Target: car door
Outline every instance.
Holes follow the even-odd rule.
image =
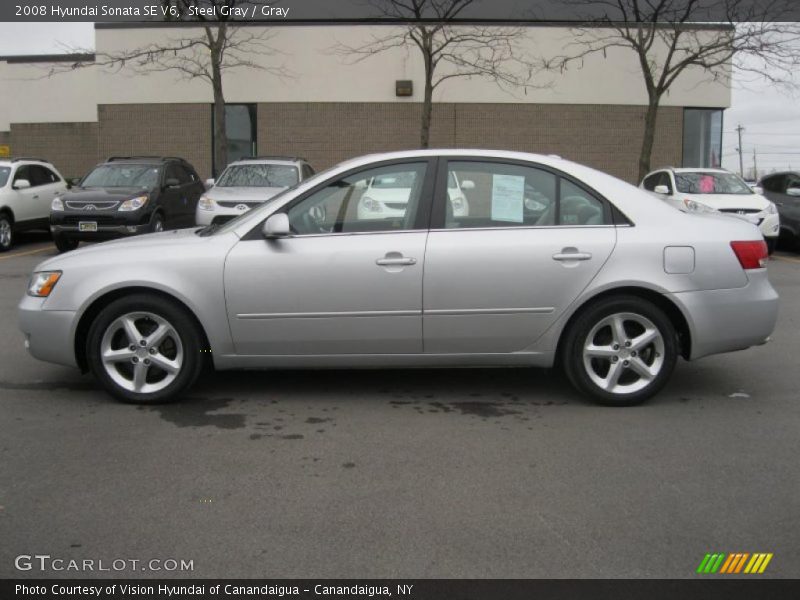
[[[610,206],[584,186],[547,168],[528,163],[459,158],[440,163],[432,224],[425,257],[423,312],[424,348],[426,353],[506,353],[524,350],[547,330],[596,275],[611,253],[616,241],[616,229],[611,225]],[[469,205],[469,215],[454,214],[442,183],[453,173],[461,183]],[[528,196],[535,195],[536,203],[547,205],[543,211],[526,210]]]
[[[227,257],[224,277],[228,317],[237,353],[243,355],[294,355],[405,354],[422,352],[422,277],[432,186],[432,170],[427,160],[393,162],[355,171],[322,183],[280,210],[288,215],[293,236],[276,240],[264,240],[260,225],[234,247]],[[377,176],[401,176],[413,179],[411,198],[403,215],[363,217],[358,214],[357,206],[370,178]]]
[[[29,222],[39,217],[38,203],[40,202],[40,197],[41,189],[37,186],[32,169],[32,165],[21,165],[17,169],[13,176],[11,189],[10,193],[15,196],[15,201],[12,205],[14,209],[14,216],[17,223],[28,225]],[[19,189],[16,183],[21,180],[29,181],[30,187]]]
[[[800,176],[793,173],[783,174],[764,181],[764,185],[765,195],[776,204],[780,215],[781,227],[792,232],[796,236],[800,236],[800,197],[788,193],[790,189],[800,189]]]
[[[164,169],[161,197],[161,204],[165,213],[166,228],[181,228],[186,218],[186,203],[184,191],[185,182],[182,174],[178,169],[176,163],[168,163]]]
[[[205,188],[200,179],[193,169],[185,165],[178,165],[178,169],[182,174],[181,180],[184,185],[183,191],[184,206],[182,226],[189,227],[195,225],[195,219],[196,207],[200,197],[205,190]]]

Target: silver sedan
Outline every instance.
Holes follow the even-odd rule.
[[[654,395],[666,384],[680,356],[689,360],[764,343],[777,319],[778,299],[766,276],[767,251],[759,230],[747,222],[711,215],[683,214],[616,178],[560,158],[513,152],[473,150],[429,150],[373,155],[345,162],[286,191],[273,201],[219,227],[165,232],[91,246],[47,260],[37,267],[19,307],[21,329],[33,357],[90,371],[116,398],[142,404],[178,398],[204,369],[275,368],[470,366],[562,367],[577,390],[607,405],[634,405]],[[374,180],[403,182],[407,193],[388,211],[359,212]],[[467,181],[468,215],[453,210],[448,198],[448,179]]]

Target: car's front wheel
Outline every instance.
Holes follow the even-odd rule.
[[[603,299],[588,307],[574,322],[566,334],[562,358],[565,372],[573,385],[581,392],[590,396],[598,403],[611,406],[630,406],[638,404],[653,396],[665,385],[677,361],[678,345],[675,327],[662,310],[651,302],[634,296],[617,296]]]
[[[13,224],[10,217],[6,214],[0,212],[0,252],[8,251],[13,246]]]
[[[136,294],[112,302],[101,311],[90,326],[86,349],[90,370],[110,393],[125,402],[149,404],[173,401],[195,381],[202,367],[202,336],[196,324],[183,308],[174,302],[156,295]]]
[[[71,251],[77,248],[79,244],[79,240],[65,237],[60,235],[55,235],[53,239],[55,245],[57,249],[60,253]]]

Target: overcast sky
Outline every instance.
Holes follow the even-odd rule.
[[[754,148],[757,153],[758,171],[778,170],[791,168],[800,170],[800,109],[797,105],[797,93],[793,95],[763,82],[751,82],[745,87],[740,80],[734,79],[732,105],[724,114],[723,155],[723,167],[738,171],[739,163],[736,127],[739,123],[745,128],[743,134],[744,165],[746,171],[752,167]],[[63,45],[91,48],[94,42],[93,23],[33,23],[18,24],[0,23],[0,55],[27,54],[42,54],[58,52]]]

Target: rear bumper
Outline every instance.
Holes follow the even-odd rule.
[[[19,326],[25,337],[25,347],[32,356],[40,360],[73,367],[78,367],[75,356],[73,338],[73,327],[76,315],[75,311],[50,311],[41,309],[46,299],[30,297],[26,295],[19,304],[18,309]]]
[[[765,343],[774,330],[778,314],[779,298],[768,279],[766,269],[748,271],[749,284],[741,288],[684,292],[667,295],[680,306],[689,323],[691,334],[691,351],[690,360],[709,355],[739,350]]]

